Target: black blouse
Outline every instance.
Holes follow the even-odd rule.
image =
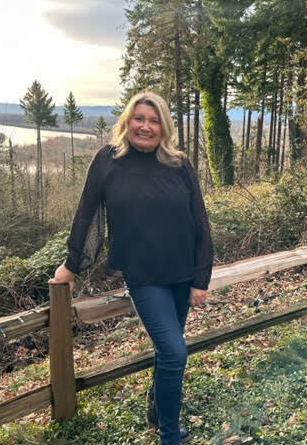
[[[109,244],[107,264],[110,270],[121,270],[126,281],[130,284],[138,285],[155,284],[171,284],[191,280],[194,288],[207,289],[210,281],[213,257],[213,252],[209,226],[199,185],[193,168],[188,160],[184,159],[182,166],[176,167],[165,165],[158,161],[155,152],[142,152],[131,147],[126,155],[117,159],[112,158],[116,149],[108,144],[96,154],[90,166],[81,198],[73,222],[68,242],[68,254],[65,264],[74,274],[83,271],[95,261],[103,244],[105,232],[105,209],[107,223]]]

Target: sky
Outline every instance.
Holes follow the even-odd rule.
[[[77,105],[113,105],[119,100],[121,87],[119,77],[119,69],[122,64],[127,26],[124,9],[128,4],[123,0],[0,0],[1,12],[0,37],[0,55],[1,59],[0,82],[0,102],[18,103],[34,80],[38,80],[42,86],[52,97],[56,105],[63,105],[71,90],[76,98]]]

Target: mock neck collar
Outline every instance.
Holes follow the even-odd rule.
[[[151,155],[155,157],[156,156],[157,148],[157,146],[154,150],[150,151],[143,150],[139,148],[136,148],[134,145],[133,146],[129,140],[129,150],[133,152],[138,153],[142,155],[150,156]]]

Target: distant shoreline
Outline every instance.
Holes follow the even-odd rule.
[[[36,127],[31,125],[27,125],[15,123],[1,122],[0,125],[5,126],[22,128],[27,129],[31,129],[36,130]],[[41,130],[44,131],[67,133],[70,135],[70,130],[56,127],[48,128],[50,127],[42,127]],[[95,136],[95,134],[89,130],[86,130],[74,129],[73,133],[76,134],[81,134],[91,136]]]

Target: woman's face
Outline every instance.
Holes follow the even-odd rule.
[[[149,105],[143,104],[139,104],[135,106],[132,116],[129,121],[128,126],[127,138],[133,146],[141,150],[146,151],[152,151],[160,144],[162,132],[162,127],[159,116],[157,112],[154,107]]]

